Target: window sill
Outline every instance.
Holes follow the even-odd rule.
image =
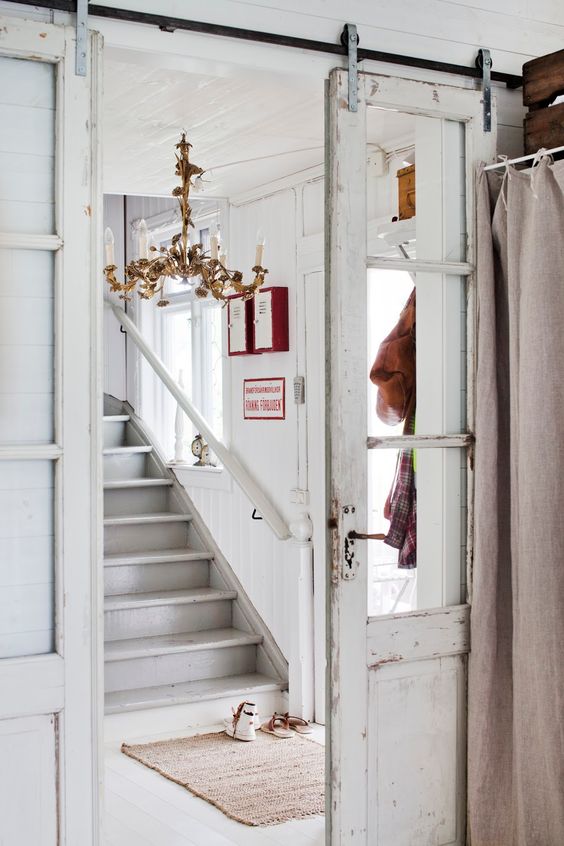
[[[222,467],[204,466],[196,466],[190,463],[183,463],[169,462],[167,465],[175,474],[179,481],[184,487],[189,488],[193,487],[220,490],[231,492],[232,488],[232,482],[230,474]]]

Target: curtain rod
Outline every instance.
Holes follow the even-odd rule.
[[[156,26],[163,31],[172,33],[176,30],[190,31],[205,34],[238,39],[336,55],[347,55],[347,49],[342,43],[333,43],[235,27],[196,21],[127,9],[122,9],[90,3],[88,7],[89,16],[134,23]],[[364,59],[481,79],[482,71],[478,67],[474,67],[373,50],[358,48],[358,61]],[[51,9],[71,13],[76,12],[76,0],[9,0],[19,4]],[[507,84],[507,88],[519,88],[522,84],[522,76],[492,70],[491,80]]]
[[[484,167],[484,170],[487,171],[502,167],[524,162],[535,158],[539,154],[540,150],[536,153],[508,160],[504,160]],[[543,157],[564,151],[564,146],[560,146],[543,151]]]

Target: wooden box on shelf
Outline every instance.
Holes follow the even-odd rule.
[[[415,171],[415,164],[412,164],[397,171],[398,187],[398,214],[399,220],[405,220],[414,216],[416,212],[416,194]]]
[[[554,53],[531,60],[523,65],[523,103],[529,110],[525,118],[524,125],[525,155],[533,154],[541,147],[548,149],[564,145],[564,103],[551,106],[550,103],[559,95],[564,93],[564,49]]]

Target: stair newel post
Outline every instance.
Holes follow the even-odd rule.
[[[290,713],[312,721],[314,717],[314,603],[313,580],[313,545],[312,541],[313,525],[308,514],[304,513],[289,525],[292,536],[290,543],[291,555],[290,572],[290,583],[294,589],[292,600],[296,615],[293,621],[289,666],[289,707]]]
[[[174,463],[182,463],[185,461],[184,448],[184,438],[185,414],[179,403],[177,403],[175,418],[175,436],[174,459]],[[181,368],[178,375],[178,383],[181,388],[184,388],[184,373]]]

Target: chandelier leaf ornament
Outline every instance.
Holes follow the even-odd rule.
[[[187,280],[193,278],[198,281],[193,294],[203,299],[210,295],[225,304],[229,296],[235,294],[241,295],[243,299],[250,299],[263,284],[268,270],[261,265],[262,250],[257,250],[256,262],[252,269],[254,279],[246,285],[243,281],[243,274],[237,270],[231,270],[224,266],[217,254],[217,239],[213,240],[211,254],[205,251],[201,243],[190,244],[189,229],[194,226],[189,198],[190,189],[194,187],[192,180],[201,177],[205,170],[190,161],[190,145],[183,131],[180,141],[174,146],[177,151],[175,173],[181,180],[181,184],[173,189],[172,196],[177,198],[180,206],[182,231],[174,235],[170,246],[150,247],[150,252],[157,253],[154,257],[142,257],[129,263],[125,268],[125,282],[120,282],[116,276],[117,267],[112,261],[104,269],[104,274],[112,292],[117,292],[121,300],[130,301],[136,288],[140,298],[148,300],[159,294],[157,306],[163,307],[170,303],[163,295],[166,278]]]

